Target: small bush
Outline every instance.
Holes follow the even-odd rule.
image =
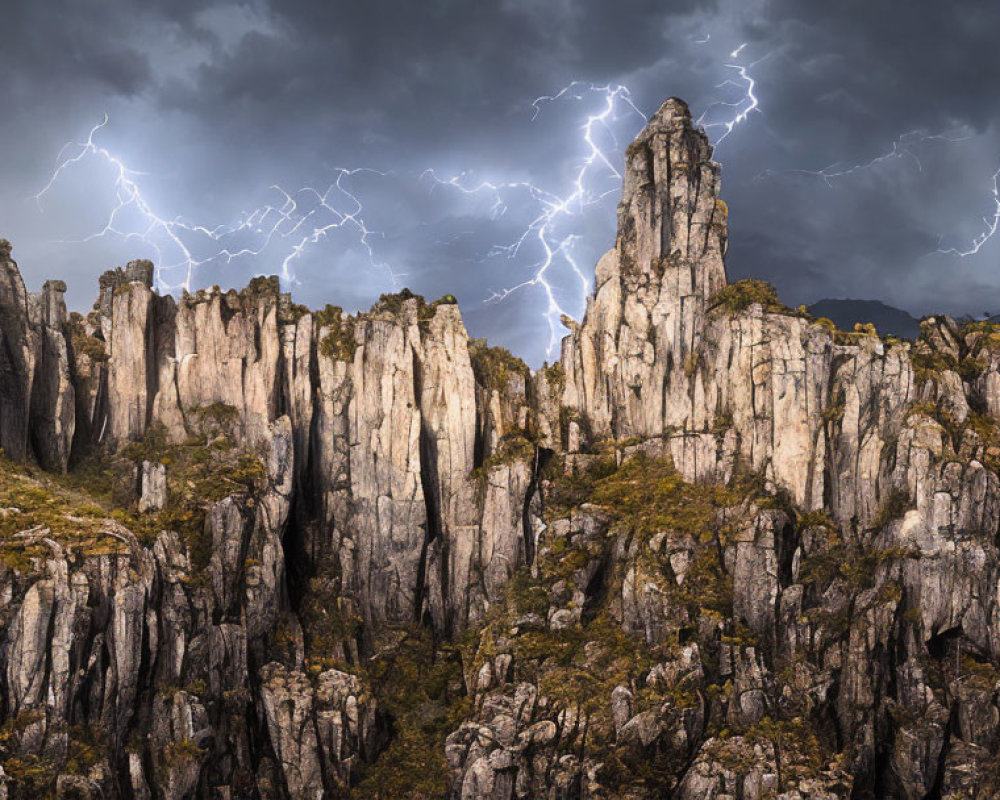
[[[507,386],[511,377],[519,374],[526,383],[530,375],[530,369],[521,359],[514,356],[505,348],[488,346],[485,339],[470,339],[469,344],[469,352],[473,370],[477,383],[489,390],[498,390],[502,392]]]
[[[916,377],[921,382],[933,379],[942,372],[950,370],[956,372],[960,366],[954,357],[948,354],[932,350],[924,344],[910,350],[910,360]]]
[[[240,418],[239,410],[234,406],[220,402],[216,402],[209,405],[196,408],[194,414],[204,423],[208,423],[215,426],[228,429],[231,426]]]
[[[728,285],[718,292],[713,299],[711,304],[713,308],[720,307],[733,314],[741,312],[756,304],[760,304],[765,311],[780,312],[784,313],[790,311],[778,298],[776,290],[770,283],[755,279],[744,279]]]
[[[563,368],[561,362],[557,361],[551,365],[544,363],[541,371],[545,376],[549,386],[557,392],[561,392],[565,385],[566,374]]]
[[[356,320],[350,316],[345,317],[341,308],[328,304],[324,309],[316,313],[316,322],[319,327],[329,329],[320,342],[319,349],[322,356],[348,362],[353,361],[357,346],[355,335]]]
[[[380,312],[388,312],[394,314],[398,314],[402,309],[406,302],[412,300],[417,300],[419,305],[423,305],[424,301],[422,297],[417,295],[407,288],[403,288],[400,292],[392,294],[382,294],[372,310]]]
[[[871,529],[880,531],[887,527],[890,522],[902,518],[913,503],[907,491],[897,489],[893,489],[883,503],[871,521]]]
[[[359,784],[352,789],[351,797],[372,799],[395,798],[403,800],[445,796],[448,788],[448,766],[445,756],[444,739],[463,721],[470,711],[470,703],[465,693],[460,652],[452,647],[435,648],[431,634],[423,627],[401,632],[401,639],[393,649],[382,652],[369,663],[368,673],[378,705],[392,719],[395,735],[390,745],[367,770]]]

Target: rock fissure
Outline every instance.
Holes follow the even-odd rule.
[[[680,101],[669,100],[627,150],[616,246],[600,260],[583,321],[570,325],[558,364],[533,372],[507,352],[468,337],[452,296],[430,303],[407,292],[383,296],[371,312],[349,317],[333,305],[315,313],[293,305],[274,279],[257,279],[242,293],[209,289],[174,300],[152,292],[152,264],[137,261],[102,276],[97,310],[86,317],[66,314],[59,281],[30,296],[6,247],[0,247],[0,558],[0,786],[12,797],[170,798],[483,797],[613,800],[722,798],[987,797],[1000,790],[994,763],[1000,746],[998,586],[1000,582],[1000,333],[994,326],[929,317],[913,343],[834,327],[783,306],[766,283],[726,279],[727,215],[709,142]]]

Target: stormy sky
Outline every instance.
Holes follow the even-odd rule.
[[[158,261],[162,286],[241,286],[254,274],[283,274],[297,302],[365,309],[382,293],[406,286],[428,297],[455,293],[472,334],[505,345],[537,365],[549,349],[553,311],[582,315],[583,282],[613,238],[622,150],[666,97],[684,97],[716,143],[730,215],[729,274],[771,280],[790,305],[836,296],[879,299],[916,313],[1000,313],[1000,236],[988,238],[996,222],[995,176],[1000,164],[1000,60],[995,55],[1000,5],[983,2],[880,2],[569,0],[300,0],[206,3],[189,1],[6,0],[0,55],[0,235],[9,238],[29,289],[54,276],[68,281],[71,308],[89,309],[101,271],[141,256]],[[108,114],[89,150],[80,143]],[[550,256],[544,286],[535,276]]]

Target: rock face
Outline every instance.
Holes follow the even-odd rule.
[[[484,538],[492,548],[495,530],[482,528],[483,513],[496,513],[477,500],[478,482],[471,475],[493,451],[477,442],[478,431],[488,424],[502,437],[504,420],[493,420],[494,409],[481,406],[466,333],[456,304],[427,305],[413,296],[393,296],[359,319],[343,318],[338,308],[314,315],[290,306],[273,279],[258,279],[244,293],[208,291],[178,301],[152,294],[145,276],[128,271],[106,275],[103,325],[110,355],[89,426],[101,446],[117,449],[160,428],[172,442],[184,441],[194,420],[213,414],[231,415],[241,441],[255,445],[278,415],[289,415],[293,429],[295,482],[302,499],[304,549],[313,561],[331,558],[342,566],[341,578],[371,628],[430,616],[439,631],[454,633],[482,608],[483,599],[467,601],[467,592],[449,589],[473,585],[488,566],[479,556]],[[517,549],[523,537],[517,529],[501,554],[511,569],[523,561]],[[529,482],[521,477],[521,496]]]
[[[77,605],[110,608],[131,598],[118,616],[65,610],[46,577],[55,568],[40,554],[24,567],[26,585],[9,591],[15,598],[9,632],[10,720],[33,714],[53,692],[71,695],[29,739],[19,739],[11,751],[60,763],[75,744],[50,745],[52,727],[100,731],[107,754],[104,775],[93,778],[93,793],[177,798],[231,789],[233,795],[308,797],[344,789],[383,748],[392,720],[376,715],[376,703],[358,677],[324,665],[359,664],[385,646],[398,628],[426,624],[439,636],[455,636],[500,598],[508,578],[524,562],[535,470],[532,444],[521,435],[532,425],[528,368],[509,355],[469,341],[457,306],[450,299],[430,305],[409,293],[385,298],[369,313],[352,319],[331,306],[313,315],[281,295],[276,279],[258,279],[242,292],[205,291],[176,300],[153,293],[151,265],[141,261],[103,275],[95,313],[67,321],[57,283],[30,299],[11,261],[5,298],[4,369],[11,375],[2,416],[7,452],[21,460],[30,452],[43,466],[64,470],[72,450],[84,462],[95,452],[114,474],[113,502],[134,515],[133,532],[117,524],[96,539],[115,539],[115,559],[91,557],[89,540],[56,570],[80,590]],[[95,663],[101,689],[53,687],[45,665],[69,652],[73,676]],[[49,520],[30,539],[66,549]],[[115,684],[102,677],[107,650],[128,660],[115,663]],[[59,612],[68,615],[63,638],[49,634]],[[14,786],[30,785],[14,761]],[[11,513],[28,520],[30,510],[12,506]],[[128,788],[118,780],[127,760]],[[55,523],[74,525],[69,513]]]
[[[75,396],[71,373],[71,351],[65,333],[66,309],[63,297],[66,287],[62,281],[47,281],[38,296],[27,293],[16,265],[10,258],[10,244],[0,239],[0,446],[10,458],[23,461],[30,449],[44,468],[59,471],[66,470],[75,429]]]
[[[991,404],[996,336],[991,326],[958,326],[946,317],[925,320],[917,344],[880,340],[872,331],[836,332],[824,321],[787,309],[760,283],[724,285],[725,207],[717,199],[718,173],[703,133],[693,130],[684,104],[668,100],[629,150],[616,247],[601,259],[585,319],[563,342],[565,445],[574,464],[587,464],[602,439],[623,442],[619,454],[637,450],[669,456],[685,480],[739,486],[748,478],[788,509],[781,517],[761,516],[717,537],[722,571],[715,593],[724,597],[720,635],[707,634],[720,610],[702,596],[698,612],[671,605],[642,551],[630,553],[638,522],[619,525],[616,558],[573,575],[577,587],[565,609],[552,605],[538,619],[550,632],[578,622],[580,609],[621,591],[621,601],[601,600],[614,621],[660,647],[695,635],[701,658],[681,650],[681,663],[701,662],[684,684],[699,689],[680,703],[696,716],[677,719],[678,697],[636,714],[630,699],[638,686],[656,692],[654,676],[624,672],[622,685],[598,687],[609,703],[592,707],[584,729],[615,744],[593,747],[590,762],[580,741],[579,709],[552,703],[552,685],[568,679],[552,664],[533,671],[517,657],[524,636],[516,620],[503,645],[503,668],[484,666],[474,699],[477,716],[448,740],[456,796],[528,794],[542,764],[554,785],[573,785],[581,797],[602,797],[623,784],[602,781],[610,758],[638,771],[634,741],[642,743],[645,767],[671,756],[655,785],[631,786],[626,796],[763,797],[786,789],[785,797],[958,797],[960,791],[994,792],[995,779],[976,749],[954,723],[974,684],[995,687],[998,652],[995,643],[996,553],[1000,491],[994,460],[997,417]],[[681,587],[698,559],[699,531],[666,524],[651,539],[655,561]],[[539,546],[571,549],[560,562],[588,563],[595,551],[572,532],[581,522],[571,515],[568,534],[552,523]],[[528,730],[545,719],[554,725],[555,748],[524,747]],[[600,633],[584,627],[583,669],[601,669]],[[496,708],[516,720],[505,739]],[[974,764],[959,768],[955,749]]]
[[[256,279],[242,292],[213,289],[175,299],[154,293],[149,261],[102,275],[94,313],[67,316],[59,281],[29,296],[4,241],[0,245],[0,442],[7,457],[66,477],[0,464],[0,790],[13,797],[260,798],[375,797],[734,798],[992,797],[1000,791],[1000,608],[1000,327],[929,317],[914,344],[834,325],[782,306],[766,283],[725,279],[726,207],[719,197],[720,169],[682,101],[668,100],[628,149],[617,242],[600,261],[584,319],[564,340],[561,361],[532,373],[510,354],[469,338],[451,296],[429,304],[407,292],[384,297],[364,315],[296,307],[273,279]]]

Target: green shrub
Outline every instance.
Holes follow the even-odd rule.
[[[380,295],[379,299],[375,305],[372,311],[381,312],[387,312],[392,314],[396,314],[400,313],[404,305],[411,300],[417,300],[419,306],[425,305],[422,297],[417,295],[407,288],[403,288],[399,293],[388,293]]]
[[[754,304],[759,304],[767,311],[786,313],[789,309],[778,299],[776,289],[769,283],[755,279],[744,279],[728,285],[718,292],[714,297],[711,304],[713,308],[720,307],[734,314],[745,310]]]
[[[566,374],[563,368],[561,362],[557,361],[551,365],[543,364],[542,371],[550,387],[557,393],[561,393],[565,385]]]
[[[204,424],[228,430],[240,418],[240,412],[235,406],[219,402],[214,403],[194,409],[194,415]]]
[[[933,379],[942,372],[948,370],[957,371],[960,365],[952,355],[931,349],[924,344],[910,349],[910,359],[916,378],[921,382]]]
[[[74,333],[71,339],[71,345],[73,353],[77,355],[86,355],[95,363],[105,363],[109,358],[104,341],[96,337],[87,335]]]
[[[185,761],[195,761],[199,760],[204,756],[204,752],[189,738],[168,744],[164,750],[164,759],[167,765],[173,765],[181,763]]]
[[[469,344],[469,352],[473,370],[477,383],[489,390],[498,390],[502,392],[506,389],[511,377],[519,375],[527,382],[530,375],[530,369],[521,359],[514,356],[505,348],[488,346],[485,339],[470,339]]]
[[[350,316],[345,317],[341,308],[335,306],[327,305],[324,309],[316,314],[316,320],[319,327],[329,329],[320,342],[319,349],[321,354],[326,357],[349,362],[353,361],[357,346],[355,335],[356,319]]]
[[[464,689],[461,654],[458,649],[447,646],[436,648],[431,633],[422,627],[402,631],[397,645],[382,652],[369,662],[367,674],[379,707],[391,720],[396,733],[388,748],[365,770],[361,781],[352,791],[351,796],[357,798],[413,800],[445,796],[448,788],[448,766],[445,756],[444,740],[468,715],[471,708]]]
[[[724,487],[686,483],[668,458],[654,458],[641,452],[628,460],[615,472],[597,481],[593,488],[592,502],[605,507],[633,529],[643,534],[667,530],[699,537],[710,529],[718,510],[733,504],[739,499],[738,493]]]
[[[280,279],[276,276],[257,276],[252,279],[248,285],[239,295],[243,298],[255,302],[267,298],[277,298],[280,294],[281,290],[280,285]]]

